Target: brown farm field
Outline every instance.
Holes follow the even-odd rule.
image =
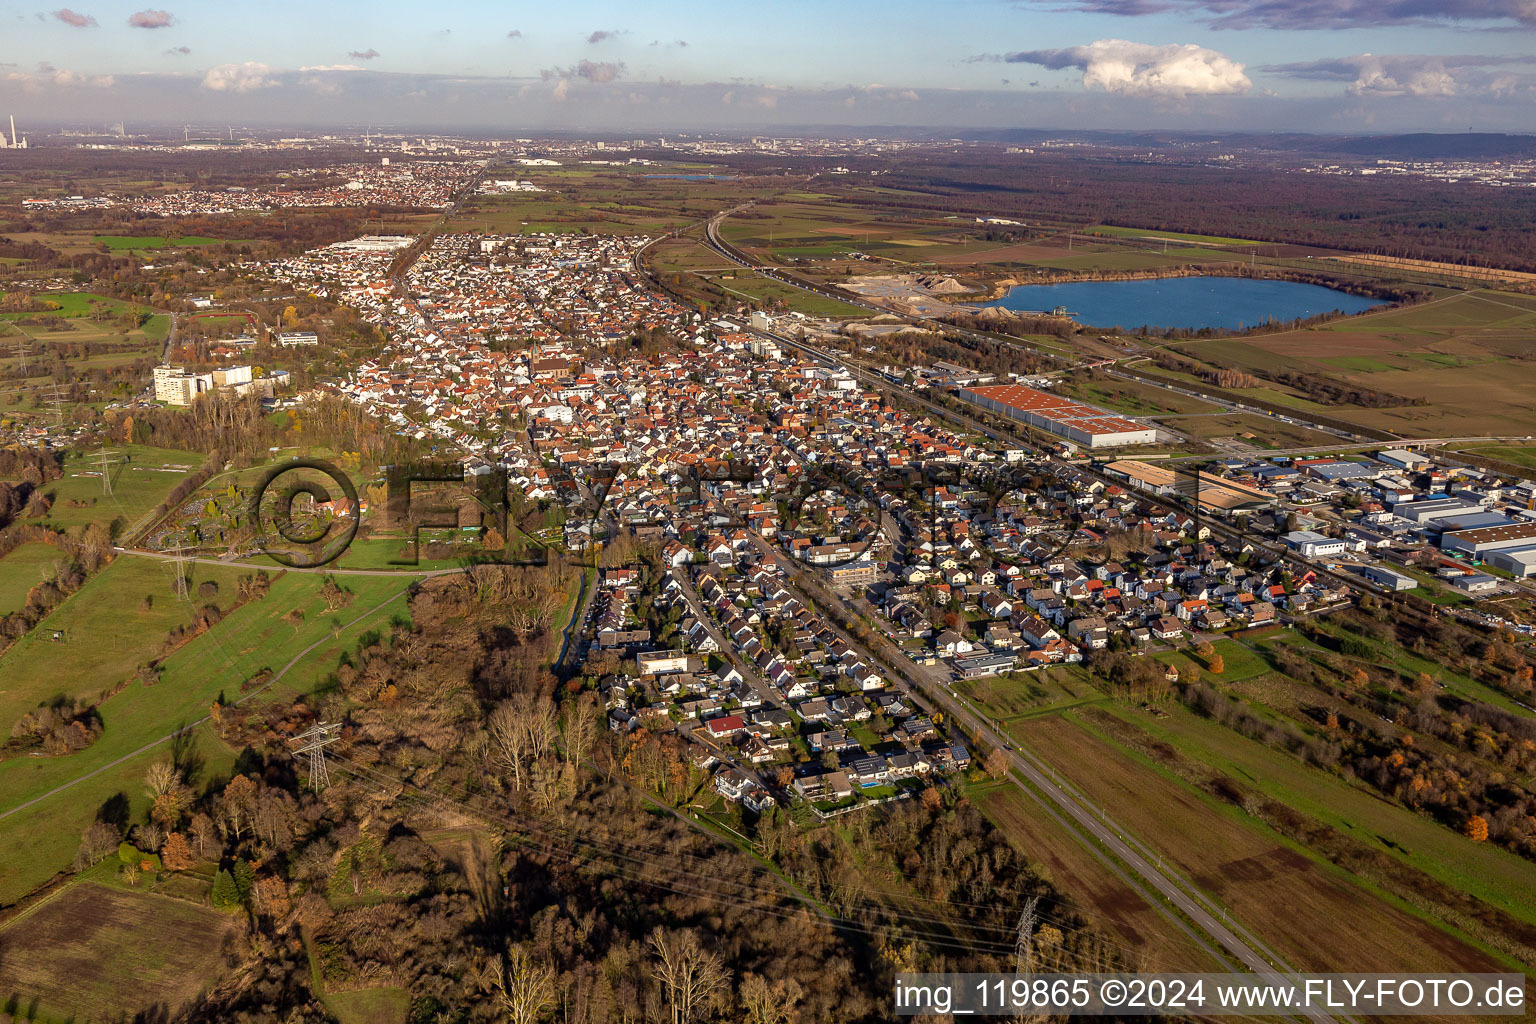
[[[1013,785],[982,787],[972,794],[985,815],[1001,828],[1015,845],[1042,868],[1060,889],[1071,894],[1085,915],[1112,934],[1133,957],[1140,955],[1142,969],[1156,971],[1205,971],[1222,969],[1216,960],[1177,925],[1135,891],[1114,870],[1047,816],[1042,808]]]
[[[37,1007],[28,1018],[40,1021],[117,1021],[151,1008],[164,1008],[168,1017],[213,982],[219,968],[224,937],[234,928],[235,918],[172,898],[121,890],[89,880],[68,886],[0,929],[0,999],[16,999],[19,1008]]]
[[[1529,434],[1535,422],[1530,411],[1536,404],[1536,297],[1480,289],[1446,293],[1426,303],[1362,315],[1303,329],[1249,337],[1188,341],[1171,346],[1186,356],[1257,372],[1297,370],[1326,376],[1424,403],[1381,408],[1323,407],[1328,414],[1408,436],[1504,436]]]
[[[1504,969],[1494,958],[1397,907],[1295,849],[1259,825],[1241,821],[1193,789],[1172,780],[1093,735],[1066,715],[1013,722],[1009,730],[1031,750],[1071,778],[1087,797],[1260,936],[1299,970],[1341,970],[1395,972],[1440,970],[1493,971]]]

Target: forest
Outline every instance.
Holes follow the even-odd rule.
[[[1014,217],[1035,223],[1082,225],[1102,224],[1213,235],[1520,270],[1536,270],[1536,241],[1526,228],[1536,217],[1536,196],[1522,190],[1403,178],[1347,177],[1299,173],[1293,168],[1250,166],[1231,168],[1075,154],[1071,156],[1033,155],[1021,174],[1019,160],[993,151],[962,152],[914,150],[882,179],[885,189],[912,189],[924,196],[880,196],[880,204],[936,212]]]
[[[212,873],[211,902],[240,922],[223,953],[226,971],[195,1004],[145,1020],[329,1020],[318,994],[396,986],[410,993],[410,1021],[741,1021],[764,1024],[884,1020],[893,971],[996,970],[1012,965],[1020,909],[1030,904],[1031,961],[1045,971],[1132,966],[1136,956],[1100,937],[956,787],[940,783],[890,810],[820,825],[781,808],[741,820],[742,842],[693,822],[686,806],[705,779],[670,735],[612,734],[602,722],[598,675],[580,672],[563,682],[545,666],[558,639],[553,620],[574,580],[570,567],[544,567],[481,566],[419,584],[403,617],[361,639],[315,696],[258,706],[215,702],[209,727],[240,753],[231,773],[212,778],[183,747],[152,764],[141,783],[151,799],[147,814],[134,818],[114,799],[82,835],[75,869],[86,871],[124,850],[123,875]],[[329,786],[317,794],[304,785],[286,741],[319,722],[338,723]],[[55,725],[64,709],[28,721]]]

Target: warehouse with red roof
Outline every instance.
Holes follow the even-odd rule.
[[[988,385],[957,390],[961,397],[993,412],[1013,418],[1058,435],[1083,446],[1094,448],[1154,443],[1157,429],[1116,414],[1058,395],[1019,385]]]

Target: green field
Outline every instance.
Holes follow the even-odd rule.
[[[1111,714],[1156,738],[1172,743],[1183,754],[1260,789],[1265,793],[1363,843],[1526,921],[1536,921],[1536,875],[1520,857],[1493,845],[1472,842],[1427,817],[1383,800],[1367,789],[1242,736],[1174,704],[1157,717],[1123,707],[1110,707]]]
[[[409,991],[400,988],[370,988],[325,994],[321,999],[340,1024],[404,1024],[410,1008],[411,998]]]
[[[1403,398],[1403,402],[1372,407],[1346,403],[1321,407],[1325,414],[1408,436],[1523,436],[1532,430],[1530,410],[1536,402],[1536,371],[1525,357],[1536,322],[1536,303],[1527,295],[1479,288],[1465,291],[1428,289],[1435,297],[1426,302],[1367,313],[1301,329],[1237,338],[1200,339],[1173,343],[1169,347],[1183,355],[1256,373],[1304,372]],[[1290,389],[1269,383],[1266,388],[1243,392],[1300,408],[1319,407]]]
[[[253,570],[199,564],[191,567],[193,591],[191,604],[175,595],[173,562],[121,555],[57,608],[43,623],[16,642],[0,659],[0,729],[7,731],[22,714],[57,695],[89,697],[127,677],[156,655],[169,630],[193,621],[194,609],[210,602],[227,609],[236,599],[236,578]],[[204,581],[217,582],[220,592],[211,602],[199,598],[195,588]],[[149,611],[138,611],[139,602],[147,595],[153,596]]]
[[[110,495],[104,494],[99,460],[93,460],[88,453],[72,452],[65,457],[63,478],[44,484],[43,491],[54,496],[54,503],[44,522],[57,527],[66,527],[98,522],[106,524],[121,518],[125,527],[132,526],[159,504],[178,482],[201,465],[204,457],[200,453],[135,445],[107,448],[115,455],[109,467],[112,477]]]
[[[87,292],[38,292],[34,297],[43,302],[55,304],[60,308],[39,313],[0,313],[0,319],[12,320],[34,316],[49,315],[68,319],[86,317],[96,312],[103,312],[114,316],[137,308],[149,311],[147,307],[137,307],[111,297]]]
[[[714,275],[706,275],[719,287],[730,293],[746,299],[768,303],[782,303],[792,309],[818,316],[841,317],[868,316],[868,311],[857,306],[784,284],[749,271],[737,270],[727,279]]]
[[[178,237],[152,236],[94,235],[91,241],[108,246],[112,251],[154,249],[169,247],[191,247],[220,244],[226,240],[200,236],[184,236]],[[253,244],[248,241],[234,241],[230,244]]]
[[[310,692],[335,667],[338,656],[353,645],[359,635],[406,611],[405,593],[412,577],[346,577],[341,583],[355,594],[350,606],[328,613],[318,595],[323,575],[290,572],[275,580],[266,599],[248,603],[165,659],[160,683],[150,687],[133,684],[99,708],[106,730],[96,744],[68,757],[29,758],[0,762],[0,814],[37,797],[43,799],[25,810],[28,829],[0,828],[0,903],[9,902],[42,882],[69,862],[83,829],[103,802],[121,790],[143,807],[145,793],[138,781],[150,760],[165,756],[167,734],[206,717],[210,702],[222,693],[230,702],[242,697],[242,684],[269,668],[281,693]],[[282,618],[292,609],[302,609],[306,616],[297,629]],[[223,745],[203,726],[201,742]],[[89,772],[109,766],[103,773],[84,779]],[[103,683],[94,679],[89,685],[98,690]],[[50,629],[52,617],[38,631]]]
[[[1062,665],[1029,672],[1014,672],[992,677],[958,682],[953,689],[981,712],[994,719],[1012,719],[1028,715],[1046,713],[1084,704],[1102,701],[1105,697],[1080,666]]]
[[[1202,659],[1195,655],[1191,648],[1157,655],[1159,660],[1176,666],[1182,674],[1187,674],[1189,668],[1198,667],[1203,678],[1224,683],[1235,683],[1250,679],[1270,671],[1270,666],[1255,652],[1231,639],[1220,639],[1212,643],[1215,654],[1220,655],[1223,661],[1223,672],[1219,675],[1210,672]]]
[[[1096,225],[1085,230],[1091,234],[1140,239],[1144,238],[1157,240],[1168,239],[1214,245],[1230,245],[1249,246],[1262,244],[1252,240],[1160,230],[1102,225]]]
[[[1495,445],[1491,446],[1470,446],[1458,449],[1470,454],[1495,459],[1536,470],[1536,447],[1525,445]]]
[[[0,615],[8,614],[22,607],[29,591],[50,575],[56,562],[67,560],[61,551],[49,544],[41,543],[31,543],[22,545],[0,559]]]

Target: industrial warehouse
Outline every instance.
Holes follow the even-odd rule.
[[[956,390],[959,396],[986,409],[1024,422],[1090,448],[1097,448],[1154,443],[1157,431],[1138,422],[1068,398],[1019,385],[989,385]]]

